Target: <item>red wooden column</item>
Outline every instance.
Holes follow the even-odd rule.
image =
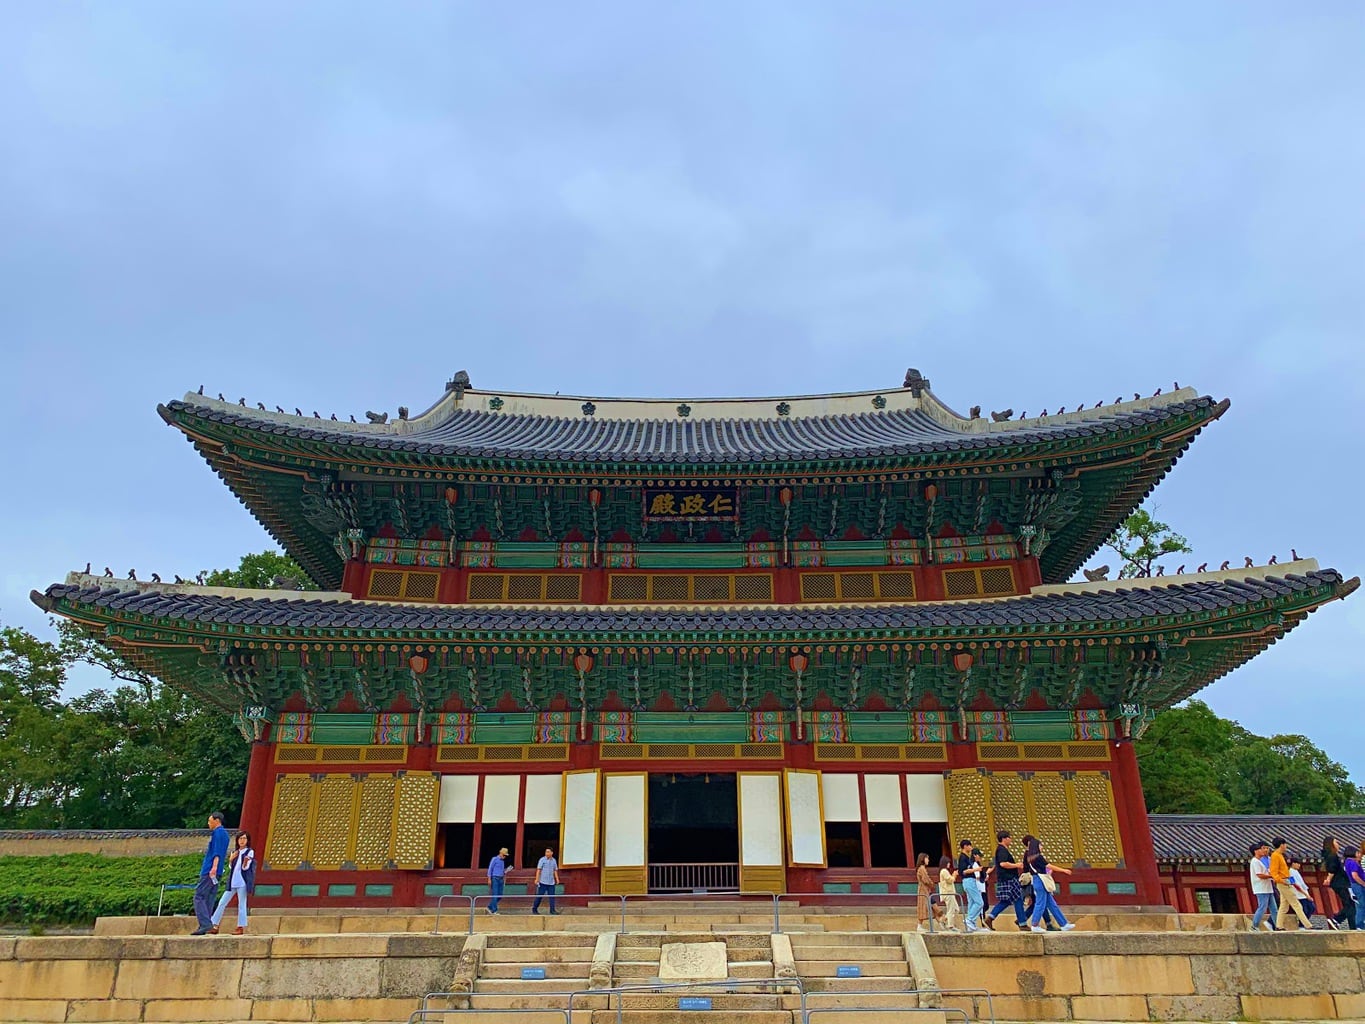
[[[239,827],[246,829],[251,835],[253,847],[262,855],[266,847],[267,831],[273,795],[273,767],[272,744],[265,741],[254,741],[252,745]]]
[[[1121,741],[1115,744],[1115,790],[1116,808],[1128,824],[1127,834],[1123,837],[1128,865],[1136,873],[1139,902],[1153,906],[1163,902],[1163,895],[1134,746],[1131,741]]]

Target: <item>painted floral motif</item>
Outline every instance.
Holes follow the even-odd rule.
[[[872,398],[871,402],[874,409],[881,410],[885,408],[887,403],[885,397],[881,395],[878,395]]]
[[[689,416],[691,411],[691,406],[685,402],[677,406],[677,412],[679,416],[685,418]]]
[[[784,401],[780,403],[776,406],[776,410],[779,416],[784,417],[788,417],[791,411],[791,407],[789,403]]]
[[[589,401],[582,404],[581,408],[582,412],[585,416],[593,416],[597,408],[593,402]]]
[[[498,411],[505,405],[504,400],[500,397],[495,396],[490,399],[488,404],[491,411]]]

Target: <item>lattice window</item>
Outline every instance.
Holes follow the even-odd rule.
[[[976,570],[947,570],[943,574],[945,593],[948,598],[955,598],[975,596],[979,595],[977,575]]]
[[[730,578],[722,575],[702,575],[694,578],[693,583],[693,596],[696,601],[709,602],[724,602],[730,600]]]
[[[858,747],[859,757],[863,760],[899,760],[901,752],[901,746],[894,745],[862,744]]]
[[[469,577],[468,598],[469,602],[496,602],[504,600],[504,588],[505,576],[501,574],[481,574],[474,574]]]
[[[688,577],[679,575],[657,575],[650,578],[650,600],[657,602],[684,602],[688,600]]]
[[[484,748],[484,759],[488,761],[515,761],[522,760],[524,755],[524,748],[520,746],[489,746]]]
[[[1106,774],[1098,772],[1078,772],[1074,778],[1073,787],[1077,810],[1077,820],[1080,836],[1081,854],[1092,867],[1111,867],[1117,865],[1122,855],[1116,824],[1111,783]]]
[[[507,592],[509,600],[513,601],[528,602],[540,600],[542,596],[542,577],[528,574],[513,574],[508,576]]]
[[[946,760],[946,750],[944,744],[908,744],[904,747],[903,756],[905,760],[922,761],[939,761]]]
[[[1006,744],[982,743],[978,746],[978,756],[983,760],[1016,760],[1019,756],[1019,748],[1017,744]]]
[[[568,759],[568,746],[561,744],[538,744],[530,746],[527,750],[527,760],[536,761],[564,761]]]
[[[350,845],[353,807],[356,790],[355,780],[349,775],[327,775],[319,782],[316,818],[308,860],[315,870],[338,870],[350,857]]]
[[[879,590],[879,596],[885,600],[913,600],[915,596],[914,577],[912,573],[904,572],[885,572],[878,574]]]
[[[1107,745],[1103,743],[1075,743],[1068,745],[1068,757],[1073,759],[1109,760],[1109,754]]]
[[[693,752],[693,756],[700,758],[708,757],[731,758],[736,754],[734,744],[695,744]]]
[[[600,749],[602,758],[625,759],[637,759],[644,757],[644,746],[639,744],[603,744]]]
[[[838,593],[835,574],[802,574],[800,578],[801,582],[801,599],[805,602],[826,602],[838,600]]]
[[[871,600],[875,598],[876,592],[873,573],[845,573],[840,576],[841,599],[848,600]]]
[[[276,763],[312,763],[316,761],[318,756],[318,749],[311,746],[294,746],[282,744],[276,747],[275,756]]]
[[[1036,833],[1045,840],[1048,858],[1067,866],[1076,860],[1076,852],[1072,829],[1071,814],[1065,783],[1058,773],[1036,772],[1031,780],[1036,829]]]
[[[649,757],[654,758],[686,758],[690,755],[689,744],[650,744],[649,749]]]
[[[644,575],[634,575],[612,574],[609,580],[609,600],[616,602],[645,602],[648,598],[648,585],[649,577]]]
[[[369,774],[362,778],[354,860],[358,869],[383,869],[388,864],[392,841],[393,819],[396,780],[392,774]]]
[[[371,572],[367,596],[371,598],[396,600],[400,598],[402,594],[404,572],[393,570],[382,570],[376,569]]]
[[[734,576],[735,591],[734,596],[736,601],[745,602],[771,602],[773,598],[773,585],[771,576],[762,574],[746,574]]]
[[[992,596],[1014,594],[1015,590],[1014,576],[1011,568],[1003,566],[980,569],[981,583],[981,593]]]
[[[284,870],[296,868],[304,862],[311,816],[314,783],[309,775],[286,775],[277,780],[270,826],[266,861],[272,868]]]
[[[434,847],[437,806],[439,796],[439,776],[431,773],[409,773],[400,780],[394,835],[393,858],[398,868],[431,870]]]
[[[439,575],[435,573],[418,573],[410,572],[405,574],[405,586],[404,599],[411,601],[435,601],[438,595]]]
[[[576,575],[562,574],[547,576],[546,581],[545,600],[551,602],[576,602],[580,600],[581,594],[581,577]]]
[[[1051,760],[1062,760],[1065,756],[1064,747],[1060,744],[1024,744],[1022,748],[1024,758],[1028,759]]]
[[[1018,836],[1027,829],[1028,820],[1025,796],[1025,782],[1017,773],[995,773],[989,777],[990,802],[993,821],[997,829],[1009,828]]]
[[[781,744],[740,744],[738,750],[738,756],[742,758],[779,758],[783,756]]]

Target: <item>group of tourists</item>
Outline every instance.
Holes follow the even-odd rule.
[[[201,874],[194,892],[194,907],[198,926],[193,935],[217,934],[229,902],[235,898],[237,902],[237,935],[245,934],[248,920],[247,895],[254,891],[256,860],[249,833],[240,829],[232,840],[223,824],[223,812],[215,811],[208,814],[209,840],[201,866]],[[218,892],[220,881],[226,883],[220,898]]]
[[[1310,919],[1319,912],[1302,874],[1302,860],[1289,853],[1287,839],[1276,837],[1268,842],[1262,840],[1250,844],[1248,868],[1251,890],[1258,902],[1250,923],[1251,930],[1285,930],[1292,916],[1303,930],[1316,930]],[[1326,836],[1323,841],[1320,863],[1326,885],[1336,897],[1340,907],[1336,914],[1325,917],[1327,929],[1365,929],[1365,841],[1354,849],[1344,848],[1335,836]]]
[[[997,847],[990,863],[969,838],[961,840],[956,865],[948,855],[940,859],[936,885],[930,873],[928,853],[918,854],[916,869],[918,888],[917,915],[921,931],[930,927],[930,918],[950,931],[994,931],[996,917],[1012,908],[1017,928],[1040,932],[1051,930],[1069,931],[1075,928],[1067,919],[1056,901],[1056,874],[1071,874],[1070,869],[1048,862],[1040,837],[1024,835],[1022,853],[1014,851],[1014,838],[1008,830],[997,832]],[[986,910],[986,886],[993,876],[996,903]],[[965,916],[959,910],[957,887],[959,881],[968,901]]]
[[[556,892],[560,883],[559,866],[552,848],[546,848],[535,869],[536,893],[531,909],[532,914],[539,914],[542,901],[548,897],[550,915],[559,915],[556,903]],[[494,915],[498,914],[508,870],[507,863],[510,855],[507,847],[502,847],[489,863],[487,874],[491,899],[487,913]]]

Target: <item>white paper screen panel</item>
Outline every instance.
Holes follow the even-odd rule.
[[[864,777],[868,822],[899,822],[903,820],[904,809],[902,803],[902,779],[901,775],[883,774],[869,774]],[[827,806],[829,797],[827,792],[826,799]]]
[[[945,783],[942,774],[912,774],[905,777],[908,797],[910,818],[912,822],[948,822]]]
[[[832,774],[826,773],[822,776],[824,815],[824,820],[828,822],[861,822],[861,803],[858,786],[858,776],[854,774]]]
[[[739,773],[739,784],[741,820],[740,837],[740,856],[742,864],[752,867],[770,867],[783,865],[783,837],[781,819],[781,801],[780,778],[775,774]]]
[[[604,838],[603,867],[636,867],[645,865],[646,803],[646,776],[642,774],[607,775],[605,780],[604,809]]]
[[[598,802],[598,771],[575,771],[564,774],[563,820],[561,827],[561,866],[595,866],[597,862]]]
[[[825,862],[824,829],[821,810],[820,773],[815,772],[788,770],[785,775],[787,796],[787,812],[791,851],[791,864],[798,865],[823,866]]]
[[[526,823],[559,823],[560,819],[562,788],[561,775],[532,775],[526,777],[525,809],[523,819]]]
[[[481,820],[485,822],[500,823],[516,823],[520,801],[521,776],[517,775],[485,776]]]
[[[441,782],[437,820],[441,823],[473,823],[476,817],[478,776],[472,775],[448,775],[442,777]]]

